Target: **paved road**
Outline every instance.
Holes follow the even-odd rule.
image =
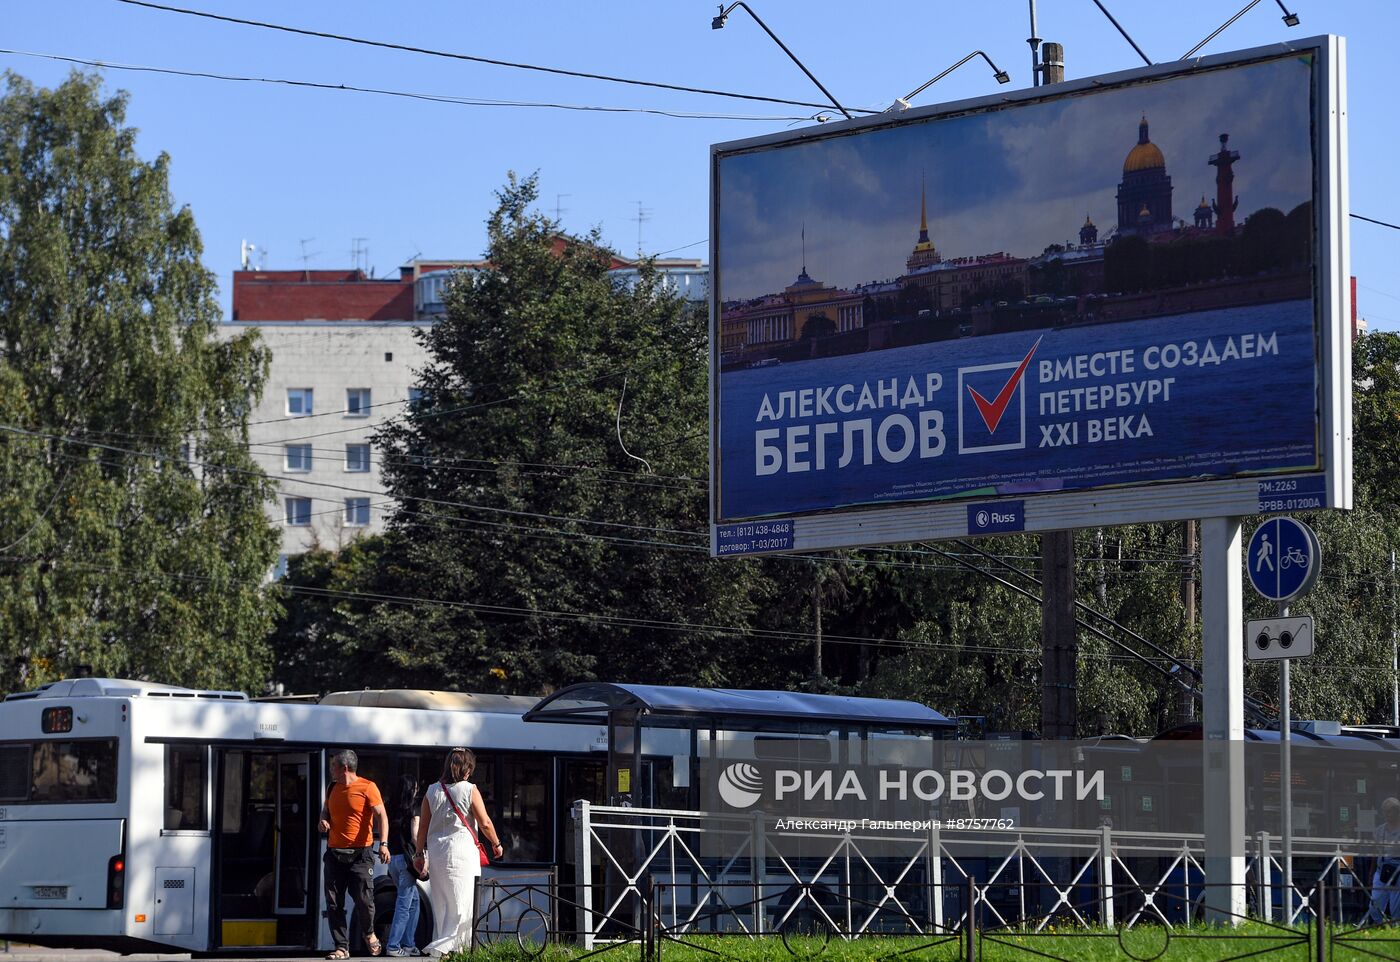
[[[98,950],[69,950],[51,949],[13,943],[7,945],[0,941],[0,962],[178,962],[188,962],[192,957],[188,954],[145,954],[124,956],[118,953]]]

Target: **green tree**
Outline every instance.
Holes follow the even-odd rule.
[[[703,312],[668,293],[652,273],[628,289],[609,276],[610,256],[595,235],[561,244],[555,223],[532,211],[537,180],[511,178],[488,222],[488,268],[449,286],[446,317],[424,335],[431,360],[419,379],[427,400],[376,437],[385,458],[385,484],[402,502],[370,589],[380,596],[413,596],[431,603],[378,606],[364,625],[391,679],[398,683],[519,692],[539,691],[591,677],[711,685],[761,682],[786,644],[748,639],[708,626],[745,626],[767,588],[760,564],[711,561],[706,555],[706,320]]]
[[[251,336],[220,340],[214,278],[200,263],[201,244],[191,212],[174,206],[168,186],[169,157],[144,162],[135,152],[135,130],[124,125],[126,96],[104,96],[98,78],[75,74],[51,91],[7,73],[7,92],[0,105],[0,473],[0,690],[35,685],[90,665],[92,672],[203,686],[258,688],[271,660],[265,641],[279,603],[262,582],[276,557],[277,537],[262,513],[271,488],[246,452],[246,412],[266,376],[267,354]]]
[[[912,618],[885,631],[901,644],[889,647],[861,694],[913,698],[946,713],[984,715],[990,728],[1001,730],[1039,730],[1041,707],[1041,609],[1039,603],[985,575],[956,567],[951,570],[891,569],[878,576],[888,586],[896,583]],[[1095,531],[1076,534],[1077,597],[1179,658],[1199,658],[1199,648],[1185,628],[1178,592],[1180,525],[1146,525],[1104,530],[1102,552]],[[1080,735],[1123,733],[1148,734],[1172,723],[1171,683],[1163,674],[1144,665],[1130,650],[1153,657],[1145,645],[1102,621],[1085,618],[1115,640],[1111,641],[1082,628],[1078,635],[1077,697]],[[982,542],[981,548],[1030,574],[1036,573],[1039,544],[1032,536],[1011,536]],[[983,557],[970,558],[979,567],[1039,596],[1040,587]],[[963,547],[948,544],[940,549],[948,554],[967,554]]]
[[[314,549],[292,559],[281,585],[290,597],[286,609],[270,640],[276,663],[274,679],[292,693],[316,693],[344,687],[363,687],[382,673],[375,650],[367,645],[363,626],[374,606],[373,600],[359,596],[382,557],[385,542],[382,536],[357,538],[338,551]]]

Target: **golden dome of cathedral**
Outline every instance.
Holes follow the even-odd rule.
[[[1160,149],[1148,139],[1148,124],[1145,115],[1140,124],[1139,141],[1130,151],[1124,162],[1123,169],[1124,173],[1146,170],[1156,168],[1165,168],[1165,158]]]
[[[1160,149],[1154,144],[1148,142],[1135,145],[1126,157],[1123,167],[1124,173],[1149,169],[1165,167],[1165,159]]]

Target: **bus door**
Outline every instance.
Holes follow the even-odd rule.
[[[319,933],[317,836],[312,830],[313,800],[320,791],[319,766],[307,752],[267,750],[262,745],[219,749],[217,764],[219,797],[215,875],[217,918],[212,940],[221,947],[314,947]]]
[[[277,756],[278,767],[276,813],[275,915],[306,915],[310,898],[309,883],[312,854],[308,842],[312,837],[310,821],[312,807],[310,796],[310,756],[285,754]]]

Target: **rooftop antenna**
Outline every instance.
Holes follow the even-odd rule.
[[[316,239],[313,237],[300,239],[301,253],[301,258],[303,265],[303,272],[307,271],[310,260],[319,255],[319,251],[308,252],[307,245]]]
[[[640,259],[642,255],[643,224],[651,218],[651,209],[643,207],[643,201],[638,200],[636,218],[638,226],[637,255]]]
[[[246,271],[250,269],[253,256],[258,250],[257,246],[244,240],[241,243],[240,265],[242,270]]]
[[[352,237],[352,243],[351,254],[352,264],[355,269],[368,272],[368,247],[367,243],[368,238],[364,237]]]
[[[561,202],[563,198],[573,196],[569,193],[556,193],[556,202],[555,217],[556,225],[562,221],[562,215],[567,209],[562,207]]]

